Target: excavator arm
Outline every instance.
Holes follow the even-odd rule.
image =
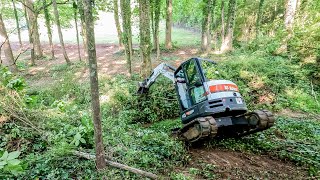
[[[159,76],[161,74],[170,79],[173,83],[175,82],[174,77],[174,71],[177,69],[172,66],[165,63],[161,63],[154,69],[150,76],[143,81],[138,83],[139,88],[137,93],[140,94],[142,94],[147,93],[150,87],[156,80]]]

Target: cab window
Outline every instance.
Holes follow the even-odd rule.
[[[200,76],[197,70],[196,64],[197,63],[193,60],[189,61],[185,66],[185,67],[187,78],[190,86],[191,85],[195,85],[197,81],[200,81]]]
[[[197,82],[201,82],[200,74],[199,73],[197,69],[196,63],[194,60],[190,60],[185,66],[186,78],[187,76],[188,82],[188,93],[189,93],[192,100],[192,105],[199,103],[206,99],[206,95],[205,97],[204,94],[205,91],[203,86],[196,86]]]

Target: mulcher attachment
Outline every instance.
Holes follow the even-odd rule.
[[[173,130],[173,134],[177,135],[181,139],[188,142],[192,143],[197,141],[201,139],[209,138],[222,137],[240,137],[261,131],[265,130],[274,125],[275,119],[273,115],[270,111],[264,110],[256,110],[256,111],[248,113],[241,115],[230,117],[234,123],[233,125],[229,126],[219,126],[214,117],[210,116],[196,118],[196,119],[186,124],[180,129]],[[248,123],[244,124],[236,124],[238,120],[244,120]],[[226,127],[230,129],[226,130],[219,130]]]

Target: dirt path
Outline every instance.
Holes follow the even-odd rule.
[[[237,152],[229,150],[207,148],[204,147],[200,148],[194,148],[189,150],[191,157],[190,163],[183,168],[178,171],[182,173],[195,179],[304,179],[308,176],[306,170],[302,168],[298,167],[291,163],[282,161],[275,158],[269,157],[265,155],[258,155],[241,152]],[[201,173],[194,173],[197,171],[193,168],[199,169]]]

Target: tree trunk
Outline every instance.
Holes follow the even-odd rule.
[[[142,66],[142,73],[144,77],[147,77],[151,71],[152,69],[150,53],[151,53],[150,27],[150,23],[149,14],[150,16],[149,7],[150,7],[149,0],[139,0],[139,18],[140,26],[139,24],[140,36],[140,48],[143,65]]]
[[[160,61],[160,50],[159,33],[159,29],[160,19],[161,13],[160,15],[161,9],[161,0],[155,0],[154,9],[154,45],[156,49],[156,55],[157,53],[156,60],[159,61]]]
[[[58,32],[60,43],[63,53],[65,59],[68,65],[72,64],[71,63],[67,55],[65,48],[63,37],[60,24],[59,16],[59,12],[58,12],[56,0],[51,1],[53,2],[53,5],[55,20]]]
[[[221,7],[221,47],[223,43],[224,45],[225,30],[225,21],[224,23],[225,19],[225,14],[224,16],[225,10],[225,4],[224,0],[221,0],[221,4],[222,2]]]
[[[119,44],[119,48],[122,49],[123,49],[122,33],[121,28],[120,22],[119,19],[119,13],[118,0],[113,0],[114,10],[114,18],[117,31],[118,38]]]
[[[287,52],[290,56],[290,49],[288,43],[292,37],[293,35],[293,29],[294,17],[296,12],[297,4],[297,0],[287,0],[286,5],[286,11],[284,17],[284,25],[287,32],[287,36],[283,38],[283,40],[281,46],[277,49],[276,53],[279,54]]]
[[[3,64],[9,68],[11,72],[17,72],[17,68],[15,64],[13,55],[9,40],[6,30],[5,26],[2,19],[2,15],[0,12],[0,40],[1,46],[0,45],[0,51],[2,51],[2,47],[3,47],[5,56],[5,61],[4,59]],[[1,60],[1,55],[0,58]]]
[[[122,32],[123,38],[122,36],[123,43],[125,47],[126,58],[128,69],[130,76],[132,73],[132,66],[131,68],[132,56],[133,52],[132,45],[132,39],[131,20],[131,13],[130,0],[120,0],[121,12],[122,17],[123,33]]]
[[[216,4],[216,0],[211,0],[211,23],[209,33],[208,39],[209,45],[209,49],[207,51],[209,52],[211,49],[212,46],[214,48],[212,49],[216,49],[217,45],[217,24],[218,24],[215,14],[215,12],[214,12]]]
[[[210,33],[211,15],[211,8],[212,4],[211,0],[203,0],[203,12],[202,27],[202,31],[201,46],[201,50],[204,52],[209,52],[210,50],[209,42],[210,38]]]
[[[38,29],[38,23],[37,18],[38,14],[36,13],[34,8],[34,4],[32,0],[26,0],[27,10],[28,15],[29,19],[30,28],[31,34],[33,38],[33,40],[34,50],[37,58],[39,58],[43,57],[43,54],[40,41],[40,37]]]
[[[14,0],[12,0],[12,2],[14,13],[15,18],[16,22],[16,26],[18,34],[19,44],[20,44],[20,48],[22,48],[21,34],[20,29],[19,20],[18,16],[17,11]]]
[[[87,58],[88,54],[87,53],[88,50],[86,49],[87,47],[87,40],[85,35],[86,33],[85,20],[84,22],[85,17],[84,19],[84,13],[83,9],[82,0],[77,0],[78,8],[80,16],[81,28],[81,33],[83,41],[83,45],[85,58]]]
[[[103,139],[102,134],[101,115],[100,108],[99,93],[98,74],[96,54],[95,44],[94,29],[94,21],[92,13],[92,7],[93,5],[91,0],[82,0],[83,4],[84,10],[86,29],[86,39],[88,40],[87,45],[89,66],[90,76],[90,82],[92,101],[92,108],[94,128],[95,145],[96,155],[96,166],[98,170],[103,170],[106,166],[104,151]]]
[[[31,58],[30,56],[31,60],[31,66],[34,66],[35,64],[35,55],[33,41],[34,43],[33,39],[32,32],[30,25],[30,20],[28,16],[27,9],[26,5],[25,7],[24,5],[24,13],[26,21],[26,25],[28,30],[29,40],[30,54]]]
[[[73,2],[74,18],[76,33],[77,42],[78,56],[79,60],[82,61],[81,58],[80,48],[79,37],[78,24],[77,13],[78,7],[75,1]]]
[[[150,0],[150,16],[151,26],[151,30],[153,37],[153,44],[152,51],[155,50],[156,50],[156,44],[155,40],[156,42],[155,38],[156,40],[155,35],[155,22],[154,24],[155,18],[155,0]]]
[[[235,20],[236,6],[236,0],[229,0],[228,16],[227,25],[227,33],[224,39],[224,43],[222,44],[221,49],[222,52],[226,52],[232,50],[233,32]]]
[[[51,58],[52,60],[55,59],[54,52],[54,47],[52,39],[52,33],[51,28],[50,17],[48,9],[46,6],[46,0],[43,0],[44,14],[45,18],[45,22],[47,29],[47,33],[50,47],[51,51]]]
[[[296,12],[297,4],[297,0],[287,0],[286,7],[286,8],[284,23],[287,30],[288,31],[292,31],[292,29],[294,21],[294,17]]]
[[[166,0],[166,29],[165,47],[167,49],[172,49],[172,41],[171,37],[172,25],[172,0]]]
[[[264,0],[260,0],[259,3],[258,11],[257,13],[256,28],[256,39],[259,35],[260,31],[260,27],[262,14],[262,10],[264,2]]]

